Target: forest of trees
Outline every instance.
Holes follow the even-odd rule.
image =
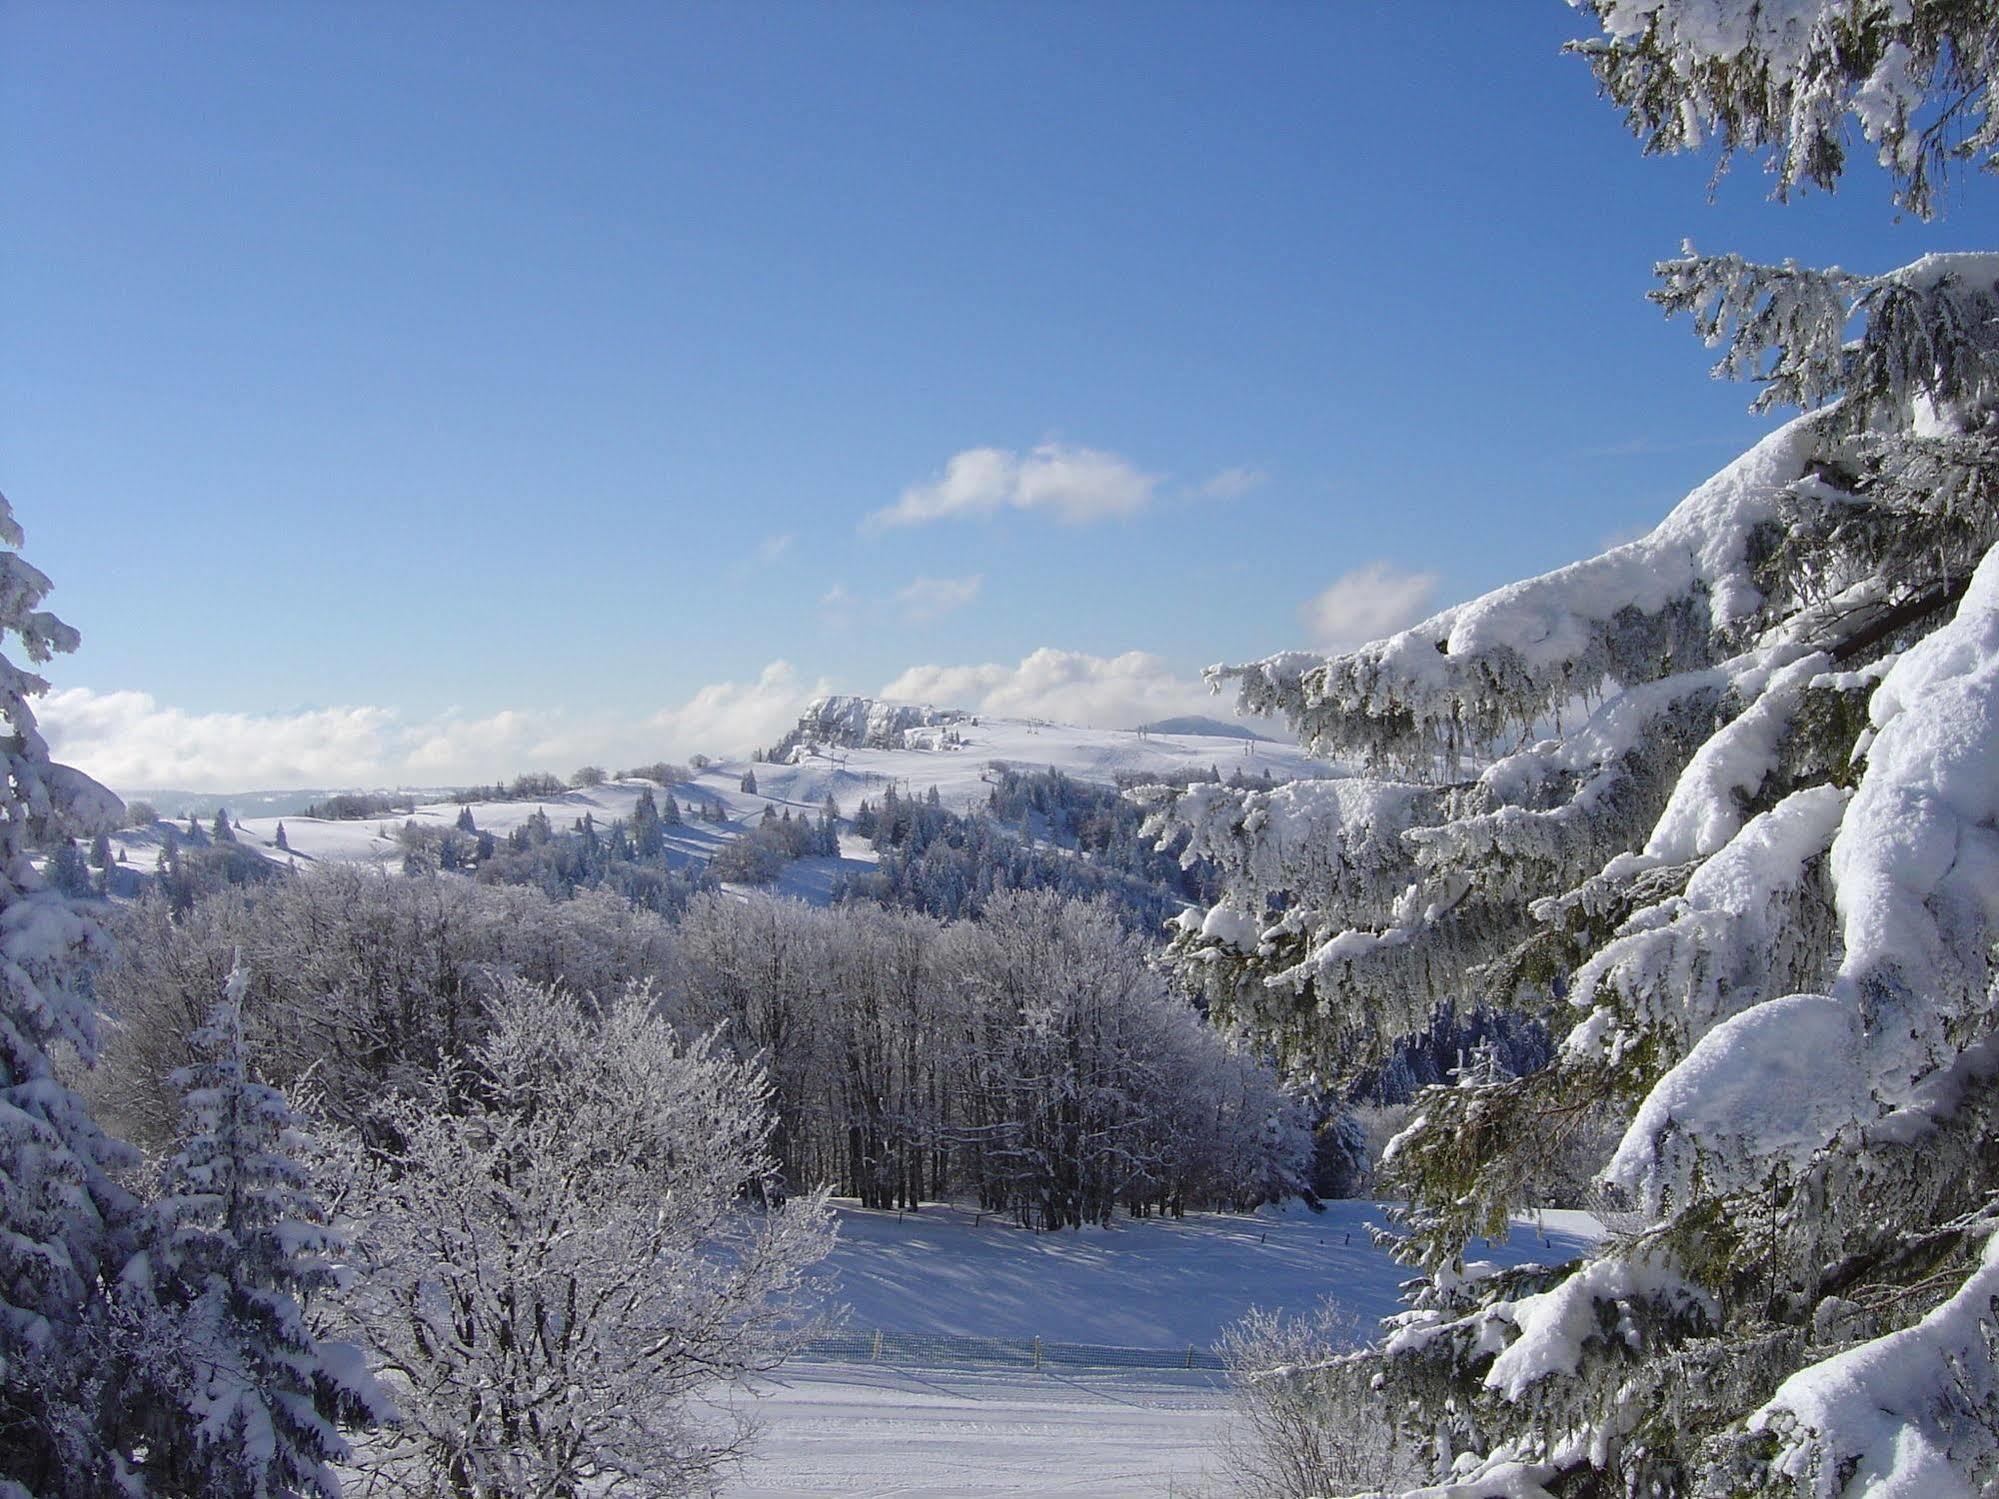
[[[1886,1499],[1999,1493],[1999,254],[1941,254],[1867,275],[1687,250],[1659,266],[1654,300],[1721,351],[1716,373],[1760,382],[1757,410],[1798,411],[1638,539],[1330,657],[1288,653],[1213,674],[1358,775],[1280,785],[1214,775],[1110,789],[1006,767],[972,813],[891,790],[852,817],[880,859],[821,908],[754,893],[793,860],[839,852],[840,809],[767,813],[694,870],[668,857],[666,829],[721,809],[679,806],[664,762],[629,820],[557,827],[542,809],[509,833],[404,825],[402,872],[282,866],[240,843],[228,814],[168,831],[149,882],[113,883],[117,798],[51,758],[34,716],[42,663],[79,645],[0,508],[0,1497],[336,1495],[355,1471],[383,1493],[453,1497],[703,1494],[748,1446],[752,1422],[705,1398],[776,1365],[805,1334],[836,1192],[877,1210],[955,1199],[1049,1233],[1362,1182],[1378,1154],[1409,1304],[1361,1349],[1335,1316],[1254,1315],[1226,1341],[1250,1420],[1231,1475],[1243,1493],[1529,1499],[1761,1494]],[[1768,152],[1779,197],[1840,182],[1856,131],[1918,220],[1938,210],[1947,171],[1999,166],[1999,11],[1968,0],[1577,0],[1603,33],[1575,46],[1646,149]],[[1468,1252],[1532,1207],[1587,1197],[1605,1232],[1574,1260],[1499,1267]],[[541,801],[607,777],[592,765],[476,793]],[[329,817],[387,812],[366,798],[319,807]]]
[[[810,1324],[811,1265],[828,1248],[827,1188],[885,1207],[955,1196],[1044,1231],[1209,1206],[1244,1207],[1307,1185],[1315,1122],[1250,1054],[1233,1051],[1155,971],[1125,912],[1053,891],[993,892],[975,924],[854,902],[832,909],[710,892],[621,889],[619,870],[661,863],[675,804],[642,794],[634,817],[601,834],[588,815],[559,836],[540,812],[502,842],[481,833],[469,805],[449,830],[410,832],[404,873],[260,864],[256,877],[196,878],[196,856],[254,858],[226,816],[168,832],[150,888],[113,904],[92,883],[77,840],[87,836],[105,874],[116,799],[47,759],[27,701],[40,682],[15,671],[11,887],[0,893],[7,1112],[0,1112],[0,1411],[0,1493],[336,1494],[343,1469],[404,1494],[698,1493],[745,1450],[752,1430],[692,1401],[778,1363]],[[75,639],[34,607],[48,583],[7,551],[23,613],[6,622],[33,657]],[[773,817],[753,831],[818,851],[838,834],[831,807],[817,820]],[[26,854],[30,839],[50,850],[47,879]]]
[[[1312,1123],[1255,1062],[1232,1052],[1147,965],[1147,947],[1104,906],[1042,893],[1002,897],[981,923],[949,925],[914,913],[702,894],[672,922],[604,890],[554,899],[538,891],[431,875],[396,879],[338,868],[304,874],[260,891],[221,891],[182,913],[155,896],[122,911],[113,926],[119,957],[99,977],[100,995],[122,1024],[88,1083],[101,1115],[124,1137],[153,1150],[166,1145],[178,1106],[161,1079],[188,1060],[187,1037],[241,955],[244,1046],[259,1076],[285,1087],[310,1086],[325,1118],[358,1129],[383,1095],[408,1093],[482,1033],[488,999],[505,978],[581,996],[650,985],[657,1011],[687,1038],[713,1034],[723,1051],[769,1078],[774,1184],[796,1191],[824,1185],[878,1207],[960,1196],[1039,1228],[1105,1221],[1112,1213],[1249,1205],[1307,1184]]]
[[[877,801],[860,802],[853,821],[853,833],[869,840],[877,856],[874,868],[847,876],[835,886],[835,900],[883,903],[948,918],[977,916],[995,893],[1013,890],[1051,890],[1078,897],[1108,899],[1133,929],[1151,935],[1189,903],[1208,894],[1202,865],[1182,865],[1175,850],[1160,850],[1139,833],[1142,817],[1115,789],[1074,780],[1058,770],[1035,770],[997,765],[985,804],[960,815],[942,806],[934,794],[898,796],[891,786]]]

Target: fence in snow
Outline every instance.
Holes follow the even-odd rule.
[[[819,1362],[908,1364],[929,1367],[971,1367],[1101,1369],[1127,1368],[1223,1371],[1225,1363],[1212,1349],[1191,1345],[1174,1349],[1132,1348],[1045,1340],[1039,1337],[1015,1339],[899,1332],[879,1329],[833,1333],[809,1340],[793,1355],[801,1360]]]

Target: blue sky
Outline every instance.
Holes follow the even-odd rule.
[[[1098,4],[10,6],[0,11],[0,317],[0,479],[84,649],[56,665],[46,719],[59,750],[117,784],[240,785],[469,777],[593,758],[745,747],[814,687],[921,689],[1112,722],[1186,701],[1200,665],[1315,643],[1565,562],[1637,531],[1771,424],[1744,411],[1751,391],[1706,379],[1709,355],[1644,300],[1651,265],[1680,243],[1866,269],[1999,241],[1991,187],[1972,182],[1937,225],[1897,222],[1877,173],[1781,207],[1754,162],[1710,188],[1711,161],[1646,159],[1563,43],[1583,22],[1558,0],[1463,6]],[[1312,601],[1358,570],[1330,613]]]

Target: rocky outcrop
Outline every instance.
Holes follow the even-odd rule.
[[[939,747],[945,737],[938,732],[968,721],[971,716],[959,710],[886,702],[868,697],[839,695],[817,698],[806,709],[795,726],[764,758],[775,761],[788,760],[795,749],[808,744],[854,748],[902,749]]]

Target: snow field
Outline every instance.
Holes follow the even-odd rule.
[[[1201,1493],[1223,1422],[1225,1394],[1219,1375],[1123,1372],[1117,1375],[927,1370],[881,1366],[789,1365],[756,1392],[755,1409],[766,1430],[757,1454],[722,1491],[731,1496],[810,1496],[852,1494],[930,1499],[990,1494],[1085,1496],[1194,1494]]]
[[[1374,1245],[1367,1228],[1387,1221],[1382,1206],[1364,1201],[1330,1202],[1321,1214],[1294,1202],[1248,1215],[1196,1214],[1183,1219],[1118,1220],[1115,1227],[1043,1234],[963,1208],[931,1204],[913,1215],[863,1209],[837,1202],[841,1239],[826,1262],[829,1313],[845,1312],[845,1327],[998,1338],[1032,1338],[1155,1349],[1207,1346],[1254,1305],[1303,1313],[1329,1294],[1354,1313],[1359,1332],[1400,1307],[1397,1288],[1412,1273]],[[1196,1495],[1208,1488],[1228,1399],[1225,1377],[1201,1371],[935,1368],[906,1363],[796,1363],[786,1365],[757,1389],[753,1409],[766,1430],[756,1454],[724,1491],[733,1495],[898,1495],[933,1499],[980,1495]],[[1541,1225],[1522,1221],[1510,1242],[1479,1250],[1497,1263],[1574,1257],[1597,1233],[1587,1214],[1550,1212]]]

